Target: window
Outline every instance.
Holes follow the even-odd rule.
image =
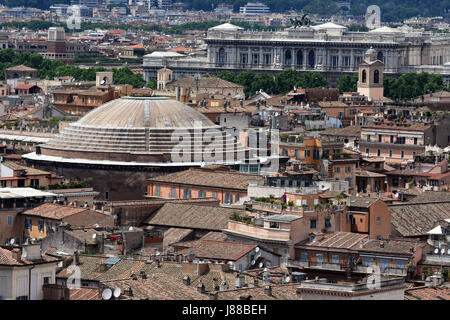
[[[364,265],[366,266],[370,266],[372,261],[372,258],[370,258],[366,257],[365,259],[364,257]]]
[[[294,154],[296,159],[298,160],[299,158],[299,150],[297,149],[295,149]]]
[[[368,151],[370,151],[369,148],[366,148],[366,153],[368,156],[370,152]]]
[[[397,267],[401,269],[405,268],[404,267],[404,261],[402,260],[397,260]]]
[[[414,138],[414,144],[417,145],[418,139],[416,138]]]
[[[316,261],[318,266],[321,266],[323,262],[323,254],[316,254]]]
[[[331,226],[331,222],[330,218],[325,218],[325,228],[330,228]]]
[[[198,193],[198,197],[201,198],[205,198],[206,196],[206,192],[202,190],[199,190]]]
[[[379,82],[379,76],[380,78],[379,70],[375,70],[374,73],[374,83],[378,84]]]
[[[155,194],[158,198],[160,195],[160,186],[156,186],[155,189]]]
[[[381,154],[381,150],[379,149],[377,149],[377,155],[379,158]]]
[[[335,167],[334,170],[335,173],[340,173],[340,167]]]
[[[376,220],[378,224],[381,223],[381,217],[377,217]]]
[[[382,259],[381,262],[381,271],[384,272],[386,271],[387,267],[387,261],[386,259]]]
[[[232,202],[232,194],[228,193],[225,193],[225,197],[224,202],[226,204],[231,204]]]
[[[50,221],[46,221],[46,228],[47,232],[51,232],[52,230],[52,222]]]
[[[191,190],[189,189],[184,189],[183,192],[183,199],[190,199],[191,197]]]
[[[319,154],[319,150],[318,149],[314,149],[313,152],[313,159],[315,160],[319,160],[320,156]]]
[[[43,233],[44,231],[44,221],[41,219],[39,219],[38,222],[38,228],[39,232]]]
[[[176,188],[172,187],[171,190],[171,198],[176,198]]]
[[[305,150],[305,158],[311,157],[310,156],[310,150]]]
[[[214,198],[217,199],[217,192],[214,192],[213,195]]]
[[[252,53],[252,64],[256,65],[259,64],[259,55],[258,53],[254,53],[253,55]]]
[[[50,277],[46,276],[48,277],[43,277],[43,285],[45,285],[50,284],[51,278],[52,277]]]
[[[248,54],[246,53],[241,53],[241,63],[243,64],[247,64],[248,62]]]
[[[271,228],[278,229],[280,228],[280,224],[277,222],[270,222],[269,227]]]
[[[105,200],[109,200],[109,192],[107,192],[109,191],[105,192]]]
[[[401,151],[401,158],[404,158],[404,151]]]
[[[287,149],[283,148],[282,151],[282,156],[287,156],[288,154],[288,153]]]
[[[219,52],[218,53],[218,62],[221,63],[226,63],[226,53],[224,48],[220,48]]]
[[[339,262],[339,255],[332,255],[332,263],[338,264]]]
[[[352,167],[351,166],[347,166],[346,168],[346,172],[348,173],[352,172]]]
[[[382,134],[378,135],[378,142],[382,142],[382,135],[380,135]]]
[[[416,152],[415,151],[413,152],[412,153],[413,158],[417,157],[416,156]]]
[[[264,54],[264,64],[268,65],[272,63],[271,54]]]
[[[300,261],[306,262],[307,260],[308,262],[308,254],[306,252],[302,252],[300,257]]]
[[[60,222],[55,222],[55,231],[59,231]]]
[[[362,73],[362,83],[366,83],[367,75],[366,70],[363,70]]]
[[[316,227],[316,222],[318,222],[314,219],[313,219],[311,220],[310,221],[310,227],[311,229],[315,229]]]
[[[38,187],[39,185],[39,179],[31,179],[30,184],[32,187]]]
[[[239,202],[240,200],[240,195],[239,194],[235,194],[235,202]]]
[[[25,230],[31,230],[32,224],[32,222],[30,218],[25,218],[24,223],[25,225],[24,226]]]
[[[393,151],[391,150],[389,150],[389,157],[392,157],[393,153]]]
[[[13,217],[12,215],[8,215],[7,218],[7,225],[10,226],[13,224]]]

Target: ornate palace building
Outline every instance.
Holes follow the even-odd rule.
[[[365,53],[371,46],[377,53],[377,58],[384,63],[384,74],[397,75],[409,72],[424,72],[442,74],[446,82],[450,82],[450,35],[433,33],[404,26],[399,28],[383,27],[366,32],[349,32],[347,27],[331,23],[314,26],[291,27],[280,31],[247,31],[240,27],[227,23],[209,29],[205,41],[207,46],[206,55],[175,55],[162,52],[155,52],[144,57],[145,79],[156,78],[158,68],[166,67],[173,70],[173,79],[194,75],[196,73],[218,73],[224,70],[239,72],[243,70],[251,70],[272,73],[276,73],[291,67],[301,72],[316,71],[323,73],[331,84],[336,84],[338,78],[344,74],[358,72],[358,65],[364,58]]]

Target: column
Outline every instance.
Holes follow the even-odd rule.
[[[357,66],[354,65],[354,50],[355,49],[351,48],[350,53],[350,67],[352,71],[356,71],[354,70],[357,69]]]
[[[307,49],[303,49],[303,70],[306,70],[308,61],[307,55],[308,57],[308,51]]]

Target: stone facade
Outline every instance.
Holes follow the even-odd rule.
[[[372,46],[378,53],[377,58],[385,64],[385,74],[396,75],[408,72],[419,72],[423,71],[442,74],[447,82],[450,81],[450,66],[446,65],[450,60],[450,36],[434,34],[413,29],[391,28],[382,28],[366,32],[350,32],[343,26],[329,27],[321,26],[294,28],[289,28],[282,31],[248,31],[241,28],[219,28],[220,26],[209,29],[207,37],[205,41],[207,45],[207,58],[185,59],[179,57],[165,59],[166,66],[171,69],[175,80],[182,77],[192,76],[196,73],[218,73],[223,70],[238,72],[245,70],[252,70],[258,72],[276,73],[288,68],[292,68],[301,72],[310,71],[322,72],[331,84],[337,84],[337,79],[344,74],[357,73],[359,64],[364,58],[364,53]],[[163,66],[147,55],[144,59],[144,70],[146,80],[156,77],[157,70]]]

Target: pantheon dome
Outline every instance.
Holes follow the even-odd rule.
[[[183,165],[204,162],[204,151],[207,146],[211,156],[215,156],[214,149],[223,153],[223,159],[233,159],[237,160],[245,155],[245,150],[236,139],[193,108],[175,100],[164,97],[123,97],[107,103],[91,111],[78,121],[70,124],[50,141],[38,147],[35,154],[26,156],[38,160],[71,162],[67,159],[75,159],[79,162],[96,164],[105,163],[117,164],[132,163],[143,165]],[[214,138],[208,138],[213,130]]]

